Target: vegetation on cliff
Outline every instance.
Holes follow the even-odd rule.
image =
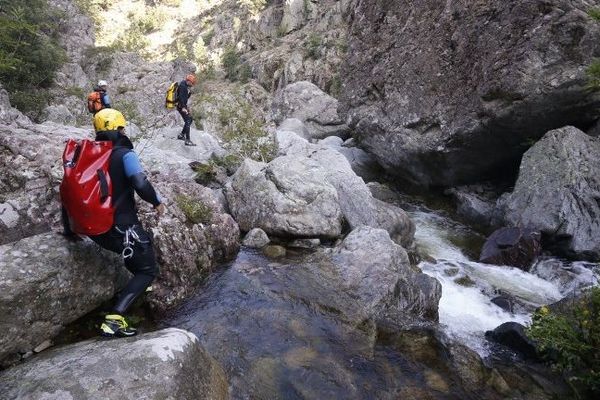
[[[45,89],[51,86],[56,72],[65,60],[65,53],[58,45],[58,36],[64,19],[61,13],[49,7],[46,0],[22,0],[18,2],[7,0],[0,0],[0,82],[9,93],[12,104],[30,117],[37,118],[48,101],[48,95]]]

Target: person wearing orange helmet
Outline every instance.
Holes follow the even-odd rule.
[[[178,84],[177,95],[177,109],[184,121],[184,125],[182,130],[176,139],[185,140],[185,145],[190,146],[196,146],[190,139],[190,128],[193,120],[188,107],[188,101],[191,94],[191,87],[197,83],[197,77],[193,74],[189,74]]]

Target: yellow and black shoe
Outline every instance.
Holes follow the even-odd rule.
[[[118,314],[110,314],[106,315],[105,319],[100,328],[102,336],[107,337],[128,337],[133,336],[137,334],[137,330],[134,328],[129,326],[126,321],[124,317]]]

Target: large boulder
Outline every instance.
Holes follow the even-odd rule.
[[[24,124],[31,123],[29,119],[16,109],[11,106],[9,96],[7,91],[0,86],[0,123],[8,125],[13,124]]]
[[[334,249],[331,260],[337,268],[343,288],[351,293],[351,297],[355,299],[358,306],[369,317],[377,317],[384,314],[395,313],[404,317],[409,316],[413,319],[420,318],[438,321],[438,304],[441,297],[441,285],[436,279],[422,273],[418,268],[411,266],[405,250],[391,240],[386,230],[363,226],[352,231],[339,246]]]
[[[583,0],[561,0],[450,2],[428,0],[417,2],[360,0],[349,16],[350,24],[349,52],[341,73],[342,81],[341,112],[347,114],[349,123],[364,148],[375,155],[387,171],[422,186],[453,186],[457,184],[479,181],[484,177],[515,166],[529,141],[539,139],[546,131],[567,125],[588,126],[600,116],[600,94],[587,88],[586,69],[600,53],[600,25],[589,16],[590,2]]]
[[[58,222],[60,211],[58,191],[59,182],[62,178],[62,163],[61,159],[65,140],[70,137],[77,138],[92,138],[92,131],[48,123],[37,125],[27,120],[27,124],[22,124],[18,127],[13,125],[0,125],[0,245],[32,235],[48,231],[52,225]]]
[[[305,81],[301,81],[289,85],[277,92],[272,104],[272,116],[274,121],[278,124],[289,118],[297,118],[305,124],[311,138],[320,139],[333,135],[342,136],[348,135],[349,131],[347,126],[337,112],[338,101],[324,92],[312,83]]]
[[[505,227],[497,230],[490,235],[484,244],[480,256],[479,261],[483,263],[499,265],[507,265],[517,267],[528,272],[534,261],[541,253],[541,236],[539,232],[528,228],[512,227]]]
[[[107,252],[99,252],[97,246],[89,241],[74,243],[67,242],[62,236],[55,233],[48,233],[34,236],[0,247],[0,327],[3,333],[0,339],[0,362],[7,363],[17,360],[45,341],[54,337],[69,323],[90,312],[112,297],[118,288],[119,276],[125,270],[120,267],[121,261]]]
[[[281,236],[315,237],[336,238],[342,233],[343,217],[335,188],[327,182],[319,164],[311,160],[278,158],[269,164],[257,162],[248,159],[244,161],[226,188],[226,196],[233,215],[243,232],[256,227],[260,228],[270,235]]]
[[[596,259],[600,258],[600,219],[596,216],[600,215],[600,157],[600,139],[591,137],[573,127],[563,127],[549,132],[538,142],[525,153],[522,160],[518,179],[515,185],[513,192],[499,199],[498,204],[507,224],[524,226],[541,231],[551,237],[565,238],[563,251],[575,256]]]
[[[375,200],[363,180],[356,175],[343,155],[325,146],[311,144],[291,132],[277,131],[277,140],[280,156],[267,164],[246,160],[233,177],[227,188],[226,194],[233,215],[243,232],[258,226],[270,235],[289,237],[315,237],[334,238],[341,235],[345,222],[352,229],[363,225],[386,229],[395,241],[406,247],[412,243],[415,228],[405,212],[399,208]]]
[[[101,398],[109,400],[126,399],[191,399],[224,400],[229,398],[227,380],[223,369],[199,344],[196,335],[183,330],[171,328],[126,339],[107,341],[92,340],[54,349],[23,364],[0,373],[0,396],[4,399],[30,399],[93,400]]]
[[[178,305],[194,291],[197,287],[219,264],[235,258],[239,249],[239,229],[232,217],[224,212],[221,205],[214,196],[212,190],[189,181],[170,176],[155,175],[153,179],[157,190],[165,200],[167,207],[167,213],[159,218],[148,203],[140,206],[140,218],[146,227],[152,234],[154,246],[160,270],[160,274],[152,284],[153,289],[147,298],[153,310],[161,314]]]

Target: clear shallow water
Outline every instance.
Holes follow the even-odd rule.
[[[377,344],[373,327],[359,325],[335,306],[340,303],[349,304],[354,300],[338,288],[326,265],[308,254],[298,254],[280,262],[272,262],[259,253],[243,249],[233,264],[212,277],[197,295],[189,301],[167,324],[189,330],[198,336],[204,348],[224,366],[229,377],[233,399],[466,399],[471,398],[450,380],[407,358],[392,347]]]
[[[389,342],[385,345],[378,341],[373,326],[355,321],[347,314],[348,304],[355,302],[350,293],[345,293],[336,282],[336,275],[320,255],[303,252],[292,254],[275,262],[258,252],[242,249],[236,260],[209,279],[199,292],[163,324],[190,330],[198,336],[203,347],[224,366],[230,381],[232,398],[237,399],[468,399],[472,398],[446,373],[443,365],[424,366]],[[485,356],[488,352],[483,333],[507,321],[527,323],[534,308],[540,305],[554,302],[591,277],[590,266],[583,263],[567,263],[554,259],[542,260],[536,268],[536,274],[526,273],[516,268],[486,265],[472,261],[484,239],[464,226],[444,216],[421,207],[413,207],[409,213],[417,226],[415,242],[420,253],[430,256],[418,266],[426,273],[437,278],[442,283],[443,293],[439,307],[440,323],[447,334]],[[504,311],[490,300],[499,294],[508,295],[516,301],[515,313]],[[573,275],[555,274],[557,266],[570,270]]]

